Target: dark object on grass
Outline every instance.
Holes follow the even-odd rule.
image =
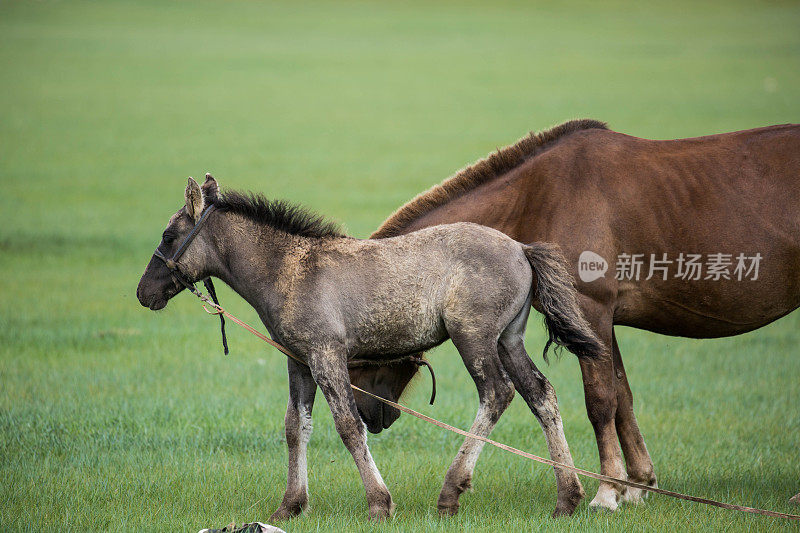
[[[198,533],[285,533],[285,531],[274,526],[258,522],[251,523],[248,523],[238,527],[233,523],[220,529],[204,529],[199,531]]]

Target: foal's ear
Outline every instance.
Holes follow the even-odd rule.
[[[217,200],[219,195],[219,187],[217,182],[210,173],[206,173],[206,178],[204,183],[201,188],[204,199],[208,201],[213,202]]]
[[[185,192],[185,207],[187,214],[196,221],[199,219],[204,207],[204,203],[200,187],[193,178],[189,177],[187,186]]]

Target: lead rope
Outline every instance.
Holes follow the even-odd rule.
[[[800,515],[791,514],[721,502],[710,499],[688,495],[635,482],[616,478],[600,474],[534,455],[480,435],[475,434],[439,421],[400,404],[376,395],[351,384],[352,389],[380,401],[405,413],[454,433],[481,441],[516,455],[557,468],[568,470],[580,475],[602,481],[626,486],[671,497],[726,509],[779,518],[800,521]],[[203,307],[207,313],[227,317],[247,330],[260,339],[274,347],[287,356],[308,367],[307,363],[292,353],[284,347],[258,331],[228,312],[217,303],[209,301],[207,296],[195,293],[204,302]],[[434,390],[431,405],[435,396],[435,376],[434,379]],[[433,377],[433,371],[429,364],[425,362],[431,371]]]
[[[522,457],[558,468],[569,470],[581,475],[602,481],[623,485],[671,497],[718,507],[725,509],[734,510],[773,517],[794,520],[800,520],[800,515],[796,515],[720,502],[710,499],[683,494],[626,480],[619,479],[589,471],[540,457],[479,435],[474,434],[444,423],[397,403],[378,396],[363,390],[356,386],[351,384],[353,389],[383,402],[403,412],[457,434],[484,442],[501,449]]]
[[[210,277],[208,277],[203,282],[209,294],[213,300],[214,305],[221,309],[217,295],[212,281]],[[224,354],[228,356],[229,351],[226,334],[224,313],[218,313],[221,324],[221,330],[222,342],[224,350]]]

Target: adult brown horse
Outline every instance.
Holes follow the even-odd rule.
[[[469,221],[497,228],[520,242],[545,241],[558,243],[575,269],[582,310],[601,340],[611,348],[606,358],[581,360],[586,406],[597,439],[602,474],[656,485],[655,471],[633,412],[632,396],[612,326],[625,325],[668,335],[701,338],[729,336],[751,331],[780,318],[800,306],[800,125],[782,125],[697,138],[663,141],[641,139],[608,130],[603,122],[576,119],[539,134],[533,134],[473,165],[410,201],[385,221],[372,238],[390,237],[446,222]],[[414,364],[403,367],[353,370],[350,377],[358,386],[397,399],[418,369]],[[400,413],[359,394],[357,400],[362,418],[373,433],[390,426]],[[621,501],[640,501],[642,493],[603,482],[590,505],[615,510]],[[440,511],[453,513],[452,502]]]

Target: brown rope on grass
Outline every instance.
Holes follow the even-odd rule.
[[[772,517],[800,521],[800,515],[797,515],[727,503],[714,500],[680,493],[627,480],[620,479],[600,474],[548,459],[523,451],[490,439],[452,426],[397,403],[371,393],[351,384],[352,389],[369,396],[410,415],[449,431],[466,437],[476,439],[516,455],[557,468],[573,471],[577,474],[602,481],[626,486],[671,497],[726,509]],[[215,314],[223,315],[244,328],[260,339],[274,347],[287,356],[308,367],[307,363],[284,347],[258,331],[228,312],[217,304],[211,302],[205,297],[199,296],[204,302],[203,308],[210,314]],[[206,304],[212,306],[213,310],[207,309]],[[434,397],[435,395],[435,377],[434,379]]]

